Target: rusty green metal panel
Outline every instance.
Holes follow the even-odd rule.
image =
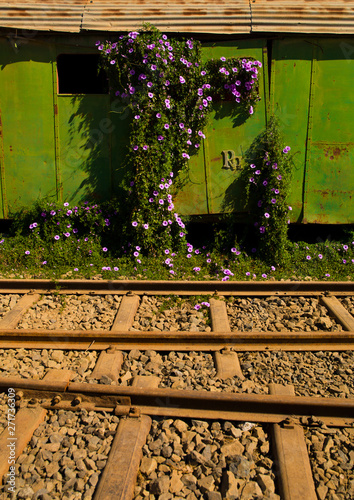
[[[181,213],[190,215],[203,214],[218,214],[234,211],[240,213],[245,212],[245,193],[244,186],[240,178],[243,165],[243,156],[253,141],[264,129],[266,122],[267,94],[264,77],[267,73],[266,43],[265,39],[253,39],[228,42],[209,43],[203,45],[202,54],[204,60],[226,57],[241,57],[259,59],[263,64],[260,79],[260,94],[262,99],[257,105],[254,115],[245,114],[245,116],[235,113],[237,109],[237,103],[231,102],[214,103],[209,122],[205,132],[206,137],[198,154],[194,155],[189,162],[189,171],[183,178],[185,182],[184,188],[178,192],[176,199],[176,207]]]
[[[354,46],[353,38],[334,37],[332,38],[289,38],[273,41],[271,82],[271,109],[280,119],[284,135],[288,144],[293,149],[295,165],[289,202],[293,207],[291,222],[324,223],[354,223],[354,211],[353,136],[352,118],[354,114],[353,84],[354,70],[353,52],[346,49]]]
[[[59,150],[59,164],[63,194],[63,199],[72,203],[76,203],[92,198],[99,202],[109,198],[111,194],[110,152],[110,138],[111,128],[107,120],[109,108],[109,95],[86,95],[82,96],[66,95],[58,95]]]
[[[201,215],[209,213],[208,208],[207,192],[205,170],[204,151],[203,144],[198,153],[194,154],[188,162],[188,170],[177,176],[176,184],[180,187],[174,197],[174,202],[177,211],[184,215]]]
[[[305,168],[308,120],[309,112],[309,101],[311,81],[311,71],[313,52],[313,41],[295,38],[288,38],[274,41],[272,47],[272,59],[270,85],[270,91],[271,113],[275,114],[279,119],[284,139],[294,155],[294,165],[289,202],[293,209],[291,213],[291,222],[301,222],[303,215],[303,186],[305,175]]]
[[[225,42],[204,48],[203,55],[205,59],[225,57],[251,58],[261,61],[263,65],[260,71],[259,89],[261,100],[256,106],[254,114],[250,116],[248,112],[244,115],[234,113],[238,103],[228,102],[215,103],[210,117],[210,121],[205,133],[207,138],[205,142],[206,156],[205,160],[206,166],[206,178],[208,189],[208,197],[209,213],[215,214],[233,211],[239,213],[245,212],[245,192],[244,185],[241,179],[241,171],[244,166],[244,154],[257,136],[264,130],[266,123],[266,105],[267,101],[264,83],[264,75],[267,71],[267,61],[265,55],[266,39],[255,39],[253,40],[242,40],[235,42]],[[227,162],[226,154],[230,157],[234,152],[237,161]],[[232,168],[232,163],[236,164],[236,168]],[[225,153],[232,150],[233,153]]]
[[[306,162],[306,173],[304,207],[304,222],[317,223],[354,223],[354,146],[353,127],[354,105],[353,85],[354,77],[354,51],[349,52],[344,50],[344,40],[336,38],[330,39],[319,38],[316,42],[312,71],[308,137],[308,146]],[[345,42],[354,45],[354,37]]]
[[[57,131],[57,176],[60,180],[60,197],[71,203],[79,203],[89,199],[101,202],[108,199],[112,196],[111,161],[111,141],[112,125],[109,120],[110,98],[108,94],[58,94],[59,85],[56,80],[54,86],[56,94],[57,112],[56,118]],[[93,37],[55,37],[56,62],[59,55],[64,54],[84,54],[96,52]],[[59,78],[56,70],[55,79]]]
[[[47,195],[56,196],[54,149],[52,73],[51,69],[52,51],[50,45],[30,44],[19,44],[16,49],[7,39],[0,39],[0,48],[1,71],[0,76],[0,103],[3,139],[2,178],[3,199],[6,199],[6,206],[2,207],[3,215],[7,216],[8,210],[16,210],[23,206],[28,206],[37,199]]]

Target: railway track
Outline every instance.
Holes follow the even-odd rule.
[[[230,498],[352,498],[354,491],[353,463],[354,391],[352,374],[354,329],[354,288],[352,283],[284,282],[258,283],[178,282],[143,282],[29,281],[14,280],[1,283],[0,309],[0,389],[3,393],[0,444],[0,475],[4,477],[0,498],[106,498],[135,499],[206,498],[212,500]],[[16,399],[16,421],[9,409]],[[10,489],[13,477],[15,493]]]

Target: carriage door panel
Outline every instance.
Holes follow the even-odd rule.
[[[354,38],[335,38],[331,39],[315,39],[312,74],[307,151],[304,210],[304,222],[314,223],[345,224],[354,222],[354,152],[353,133],[354,99],[353,91],[354,73]]]
[[[242,168],[244,168],[244,154],[255,139],[264,129],[266,125],[266,107],[267,101],[264,75],[267,70],[266,40],[252,40],[224,43],[214,46],[204,47],[203,54],[204,59],[218,59],[222,57],[252,58],[262,62],[262,67],[259,71],[259,90],[261,99],[256,105],[252,116],[247,112],[242,115],[237,114],[237,103],[231,101],[223,102],[214,102],[209,122],[205,132],[206,138],[204,142],[205,154],[205,162],[208,208],[210,214],[215,214],[229,212],[241,213],[246,211],[244,189],[244,185],[240,178]]]
[[[257,104],[253,116],[246,113],[244,117],[237,115],[237,102],[213,102],[207,126],[204,131],[206,139],[201,141],[200,148],[190,157],[188,172],[180,176],[183,185],[176,195],[176,207],[183,214],[189,215],[208,214],[216,214],[230,212],[246,212],[245,201],[244,185],[240,178],[244,154],[255,138],[263,131],[266,124],[266,107],[267,101],[264,75],[267,70],[266,45],[265,40],[242,40],[229,42],[203,44],[202,51],[202,57],[204,61],[214,58],[226,57],[249,58],[260,60],[263,64],[260,74],[259,84],[261,99]]]

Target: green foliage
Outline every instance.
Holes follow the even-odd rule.
[[[212,105],[213,97],[234,99],[241,109],[246,109],[253,114],[253,104],[258,100],[257,67],[262,64],[257,61],[231,59],[208,62],[204,69],[201,65],[201,46],[199,41],[176,38],[170,39],[152,26],[146,24],[142,29],[120,36],[116,42],[96,43],[101,53],[101,62],[109,77],[112,90],[132,113],[129,141],[129,149],[126,160],[129,166],[130,177],[125,180],[129,194],[126,223],[123,233],[136,252],[136,247],[157,254],[167,248],[180,249],[185,248],[185,228],[174,208],[172,201],[172,178],[179,170],[187,168],[187,160],[198,151],[205,136],[203,132]]]
[[[288,257],[288,241],[287,237],[290,207],[287,202],[290,187],[292,164],[292,160],[289,154],[290,147],[284,145],[277,121],[274,117],[265,131],[252,146],[247,157],[252,161],[246,171],[248,197],[255,220],[255,226],[260,254],[269,262],[280,264],[284,263]]]

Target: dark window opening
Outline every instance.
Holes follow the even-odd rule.
[[[98,71],[99,59],[99,54],[60,54],[57,59],[58,83],[58,94],[108,94],[108,82],[106,73],[102,70]]]

